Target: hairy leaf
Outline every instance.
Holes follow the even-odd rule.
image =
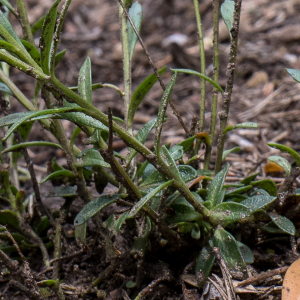
[[[277,164],[281,167],[283,168],[286,173],[286,176],[289,176],[291,171],[291,166],[289,162],[284,158],[280,156],[270,156],[268,159],[268,160]]]

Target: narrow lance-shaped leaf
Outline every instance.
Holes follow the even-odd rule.
[[[295,69],[286,68],[286,71],[291,75],[294,80],[300,83],[300,71]]]
[[[119,194],[115,194],[113,195],[106,195],[95,198],[87,204],[84,207],[75,218],[74,223],[75,227],[82,224],[86,222],[98,212],[105,207],[115,202],[115,200],[122,196]]]
[[[208,189],[208,192],[207,201],[210,202],[210,208],[212,208],[221,203],[222,203],[223,199],[221,199],[222,194],[223,195],[222,191],[226,176],[227,173],[229,169],[229,164],[227,163],[225,168],[222,170],[216,175],[215,176],[210,185]]]
[[[128,114],[128,119],[129,125],[132,125],[133,119],[136,112],[140,104],[143,100],[149,91],[156,82],[158,78],[157,77],[155,73],[146,78],[138,87],[133,94],[129,105]],[[164,67],[158,71],[159,75],[161,75],[165,72],[166,68],[167,67]]]
[[[222,17],[226,25],[231,37],[231,32],[230,32],[232,28],[234,19],[234,13],[235,5],[234,1],[230,0],[225,0],[222,4],[220,9]]]
[[[295,162],[297,166],[300,166],[300,156],[297,152],[290,148],[284,145],[279,144],[275,143],[268,143],[268,147],[269,146],[273,148],[277,149],[283,152],[285,152],[291,155]]]
[[[243,258],[238,245],[234,237],[220,226],[219,225],[215,232],[213,238],[213,245],[219,248],[221,253],[222,257],[226,263],[231,273],[235,278],[239,278],[241,280],[247,278],[247,271],[246,264]]]
[[[21,40],[22,43],[30,55],[40,67],[41,64],[41,57],[40,53],[36,47],[29,42],[25,40]]]
[[[8,0],[0,0],[0,3],[8,8],[10,12],[14,14],[14,16],[18,17],[17,16],[17,13],[10,3],[9,2]]]
[[[204,275],[204,278],[201,282],[199,287],[202,288],[206,280],[209,275],[215,260],[215,256],[212,251],[210,247],[203,247],[200,253],[196,263],[195,272],[197,276],[198,271],[203,273],[200,275]]]
[[[149,200],[159,192],[166,187],[170,186],[173,182],[173,179],[162,184],[161,185],[150,192],[145,196],[138,201],[132,208],[129,214],[128,215],[129,218],[134,217],[143,207]]]
[[[272,213],[269,213],[269,215],[276,226],[277,226],[286,233],[290,234],[291,235],[295,235],[295,227],[293,223],[290,220],[283,216]]]
[[[164,145],[160,148],[160,152],[159,153],[161,157],[167,164],[174,174],[180,176],[180,174],[176,164],[173,158],[166,147]]]
[[[153,119],[146,123],[138,132],[135,137],[138,140],[142,143],[144,143],[146,140],[150,132],[153,128],[156,122],[156,119]],[[131,161],[137,153],[136,149],[130,148],[127,161],[127,165],[128,167]]]
[[[193,75],[195,75],[205,80],[211,84],[219,91],[223,94],[224,92],[222,88],[218,85],[219,84],[207,76],[203,74],[193,70],[187,69],[170,69],[174,72],[183,73]]]
[[[110,165],[104,161],[104,160],[100,153],[95,149],[87,149],[83,151],[78,155],[79,161],[76,165],[76,166],[83,167],[93,166],[91,167],[100,166],[110,168]]]
[[[242,149],[239,147],[234,147],[234,148],[227,150],[224,151],[222,155],[222,161],[224,161],[229,154],[232,153],[237,153]]]
[[[133,3],[128,12],[131,19],[138,32],[139,32],[141,28],[142,18],[142,6],[136,1],[137,2]],[[130,60],[132,59],[133,54],[137,41],[137,37],[129,21],[127,21],[128,35],[128,46],[129,50]]]
[[[12,96],[14,96],[14,95],[10,89],[9,89],[7,85],[1,82],[0,83],[0,91],[8,94]]]
[[[248,216],[249,216],[249,209],[244,205],[238,203],[230,202],[224,202],[214,207],[211,211],[210,215],[216,218],[218,218],[223,227],[225,227],[232,223],[236,222],[241,221]]]
[[[230,131],[235,129],[242,128],[248,128],[252,129],[253,128],[257,128],[258,126],[258,124],[253,122],[247,122],[238,124],[230,126],[229,126],[222,132],[225,134]]]
[[[80,70],[78,78],[78,90],[81,97],[89,103],[91,104],[92,102],[92,87],[91,68],[91,61],[89,57],[87,57]]]
[[[41,180],[40,184],[42,184],[49,180],[58,179],[71,178],[75,178],[75,176],[71,171],[67,170],[59,170],[61,171],[57,171],[50,174],[45,178],[42,180]]]
[[[26,53],[26,50],[18,36],[11,25],[9,21],[2,11],[0,9],[0,32],[2,37],[8,42],[20,49],[23,49]]]
[[[258,188],[258,189],[262,189],[268,192],[268,194],[272,196],[276,196],[277,194],[277,186],[275,182],[273,180],[269,179],[265,179],[261,180],[252,182],[251,183],[252,186]]]
[[[271,203],[276,200],[276,197],[261,195],[255,195],[257,196],[253,196],[246,199],[239,203],[249,208],[251,214],[258,210],[263,208]]]
[[[13,152],[13,151],[17,151],[23,148],[33,146],[42,146],[55,147],[59,148],[63,150],[63,149],[60,144],[50,142],[46,142],[34,141],[32,142],[27,142],[15,145],[9,148],[5,149],[2,153]]]
[[[291,171],[291,166],[289,162],[284,158],[280,156],[271,156],[267,159],[270,161],[275,163],[281,167],[283,168],[286,173],[286,176],[289,176]]]
[[[85,109],[79,108],[57,108],[55,109],[50,109],[42,111],[32,112],[28,112],[28,114],[20,115],[16,122],[10,127],[5,136],[2,140],[5,141],[13,132],[19,126],[23,123],[32,118],[47,115],[51,115],[65,112],[70,111],[82,111]]]
[[[57,14],[57,9],[58,5],[61,1],[62,0],[57,0],[50,9],[48,13],[45,18],[42,29],[42,32],[40,40],[41,58],[41,63],[43,71],[48,75],[50,75],[50,57],[52,45],[53,40],[52,42],[56,22]]]
[[[170,82],[167,86],[163,94],[163,96],[160,104],[156,125],[155,136],[155,152],[158,156],[159,154],[161,132],[165,118],[167,107],[169,103],[170,99],[176,80],[177,76],[177,72],[175,72]]]

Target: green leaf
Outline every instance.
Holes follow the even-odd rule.
[[[137,1],[133,3],[128,12],[131,19],[138,32],[140,32],[142,20],[142,7]],[[128,46],[130,61],[132,58],[133,54],[137,41],[137,36],[134,31],[129,21],[127,19],[128,37]]]
[[[218,85],[218,83],[213,80],[205,75],[196,71],[188,69],[171,69],[171,71],[181,73],[195,75],[207,81],[211,84],[219,91],[223,94],[224,92],[222,88]]]
[[[271,203],[276,200],[276,197],[263,195],[257,195],[250,197],[240,203],[241,204],[249,208],[250,209],[250,213],[253,213],[258,210],[263,208]]]
[[[240,249],[234,237],[220,226],[214,231],[213,242],[214,247],[219,247],[222,257],[226,263],[230,271],[234,278],[245,279],[247,276],[247,271],[246,264],[240,251]]]
[[[180,174],[183,181],[186,182],[187,182],[197,177],[197,171],[192,167],[188,165],[178,165],[177,168]]]
[[[270,179],[264,179],[262,180],[256,181],[251,183],[252,186],[258,188],[258,189],[262,189],[266,191],[272,196],[277,196],[277,187],[275,182]]]
[[[259,172],[256,173],[247,177],[240,181],[241,184],[247,185],[251,184],[252,181],[254,181],[259,173]]]
[[[222,203],[223,199],[223,198],[220,197],[223,195],[222,189],[226,178],[227,173],[229,169],[229,164],[227,163],[224,169],[219,172],[214,178],[210,184],[208,189],[208,193],[207,200],[210,204],[211,209],[212,208],[221,203]]]
[[[81,152],[78,156],[78,158],[80,158],[79,162],[75,165],[80,167],[84,167],[93,166],[91,167],[100,166],[110,168],[110,165],[104,161],[103,157],[101,155],[98,150],[92,149],[85,149],[85,150]]]
[[[174,160],[174,161],[178,160],[182,158],[184,153],[183,148],[183,146],[177,145],[176,145],[169,149],[170,156],[171,155]]]
[[[136,283],[132,281],[128,281],[127,283],[126,281],[126,288],[132,289],[130,288],[135,288],[137,284]]]
[[[49,221],[47,216],[42,216],[40,222],[35,230],[36,232],[39,236],[44,233],[47,229],[49,229],[51,225]]]
[[[269,146],[273,148],[277,149],[283,152],[285,152],[291,155],[295,162],[297,166],[300,166],[300,156],[297,152],[290,148],[284,145],[279,144],[275,143],[268,143],[268,147]]]
[[[50,191],[46,197],[62,197],[64,198],[69,197],[73,197],[78,195],[77,188],[76,186],[64,186],[66,187],[61,186],[60,187],[56,187],[53,191]]]
[[[55,59],[55,66],[57,66],[61,60],[62,60],[65,55],[66,51],[66,49],[65,49],[61,51],[56,54]]]
[[[273,234],[286,234],[286,232],[282,230],[277,226],[275,225],[273,221],[259,228],[262,230]]]
[[[195,212],[177,213],[176,214],[169,216],[165,216],[165,218],[164,219],[167,224],[177,224],[181,222],[185,222],[200,221],[202,220],[202,217],[198,212],[194,211]]]
[[[234,13],[235,5],[234,1],[229,0],[225,0],[222,4],[220,9],[222,17],[226,25],[231,37],[231,30],[233,25],[234,17]]]
[[[284,169],[284,170],[286,174],[286,176],[289,176],[291,171],[291,166],[289,162],[284,158],[280,156],[271,156],[267,159],[270,161],[275,163]]]
[[[36,21],[31,27],[31,30],[33,35],[38,31],[41,29],[42,29],[44,21],[46,17],[46,15],[43,16]]]
[[[57,288],[58,286],[58,282],[56,280],[46,279],[48,280],[44,280],[37,282],[37,285],[40,287],[53,287]]]
[[[186,222],[181,222],[177,224],[178,228],[178,232],[181,233],[190,233],[194,227],[194,223]]]
[[[128,215],[129,219],[131,217],[134,217],[143,207],[149,200],[159,192],[166,187],[171,186],[169,185],[173,184],[173,179],[162,184],[156,188],[154,189],[145,196],[140,199],[132,208],[129,214]]]
[[[226,195],[238,195],[243,194],[250,190],[252,187],[252,185],[246,185],[248,186],[244,186],[233,190],[227,193]]]
[[[175,162],[173,158],[166,147],[163,145],[160,149],[160,155],[161,157],[169,167],[172,171],[175,174],[180,177],[180,174]]]
[[[279,228],[286,233],[291,235],[295,235],[295,227],[293,223],[290,220],[283,216],[272,213],[269,213],[269,215],[271,218],[274,224]]]
[[[52,167],[53,171],[57,171],[64,170],[66,169],[64,168],[58,164],[55,157],[52,159]]]
[[[210,274],[211,270],[215,260],[215,256],[212,251],[210,247],[203,247],[200,253],[196,262],[195,272],[196,274],[201,271],[204,276],[205,277],[201,283],[202,283],[199,287],[199,288],[203,287],[204,284],[206,280]]]
[[[9,2],[8,0],[0,0],[0,3],[8,8],[10,12],[11,11],[15,16],[16,14],[16,12]]]
[[[252,264],[254,261],[254,257],[252,252],[250,248],[244,244],[238,241],[237,240],[237,244],[244,260],[246,264]]]
[[[135,113],[137,110],[140,104],[147,94],[152,87],[156,82],[157,81],[157,77],[155,73],[145,79],[138,87],[133,94],[129,105],[128,114],[128,121],[130,125],[132,124]],[[167,67],[164,67],[157,72],[161,75],[165,72],[166,68]]]
[[[224,161],[229,154],[232,153],[237,153],[242,149],[239,147],[234,147],[234,148],[224,151],[222,155],[222,161]]]
[[[239,203],[231,202],[225,202],[220,204],[219,204],[212,209],[214,210],[211,210],[210,215],[220,220],[220,224],[225,227],[230,224],[235,222],[240,221],[249,216],[249,210],[246,206]]]
[[[18,126],[32,118],[37,117],[53,115],[59,113],[72,110],[78,111],[79,110],[84,110],[81,108],[57,108],[55,109],[49,109],[41,111],[21,113],[16,116],[10,118],[6,118],[6,117],[0,119],[0,127],[5,126],[7,126],[7,122],[12,121],[10,120],[14,119],[14,124],[10,127],[5,136],[2,140],[5,141],[12,134],[14,130],[16,130]],[[5,119],[3,125],[3,120],[1,119]]]
[[[249,122],[244,122],[246,123],[242,123],[231,126],[229,126],[222,132],[225,134],[226,134],[230,131],[238,128],[257,128],[258,126],[258,124],[257,123]]]
[[[79,95],[85,100],[89,103],[92,104],[92,87],[91,68],[91,61],[89,57],[87,57],[80,70],[78,78],[78,87]]]
[[[0,83],[0,91],[8,94],[12,96],[15,96],[12,91],[11,91],[7,85],[1,82]]]
[[[145,142],[150,132],[153,128],[156,122],[156,119],[153,119],[145,124],[138,132],[135,137],[138,140],[142,143],[146,143]],[[130,150],[127,161],[127,165],[128,167],[130,163],[133,158],[137,153],[136,149],[130,148]]]
[[[68,120],[73,123],[79,126],[86,126],[102,130],[108,132],[108,127],[103,124],[103,123],[84,113],[78,112],[73,112],[71,113],[61,113],[57,115],[61,118]],[[78,108],[80,107],[75,104],[75,105],[64,100],[64,107],[70,108]]]
[[[0,224],[4,226],[10,226],[14,229],[20,231],[21,231],[18,218],[16,214],[10,210],[1,210],[0,213]]]
[[[86,245],[86,233],[87,221],[75,226],[75,237],[78,244],[82,244]]]
[[[22,44],[23,44],[27,51],[34,60],[40,67],[41,64],[41,57],[40,53],[36,47],[29,42],[25,40],[21,40]]]
[[[300,71],[295,69],[286,68],[286,71],[291,75],[294,80],[300,83]]]
[[[192,147],[195,139],[195,136],[191,136],[193,137],[190,137],[179,143],[178,146],[182,146],[183,148],[184,153]]]
[[[201,232],[198,225],[196,223],[195,225],[191,232],[191,236],[192,238],[197,240],[200,239],[201,235]]]
[[[93,199],[83,207],[83,208],[76,217],[74,221],[74,222],[75,227],[84,223],[85,223],[92,217],[102,209],[107,206],[115,202],[115,200],[121,197],[121,195],[119,194],[115,194],[113,195],[104,195]]]
[[[61,171],[56,171],[50,174],[45,178],[42,180],[41,180],[40,184],[42,184],[49,180],[58,179],[71,178],[75,178],[75,176],[71,171],[67,170],[59,170]]]
[[[32,142],[27,142],[15,145],[11,147],[4,150],[3,153],[11,152],[16,151],[18,151],[23,148],[34,146],[42,146],[55,147],[59,148],[63,150],[63,148],[58,144],[50,142],[40,142],[34,141]]]
[[[163,124],[165,120],[166,111],[170,100],[171,96],[176,80],[177,76],[177,72],[173,75],[171,80],[167,86],[164,92],[160,103],[158,115],[156,124],[155,137],[155,154],[159,156],[160,154],[160,150],[159,152],[160,146],[160,141]]]
[[[10,43],[14,46],[25,51],[26,53],[26,50],[18,36],[11,25],[9,21],[3,12],[0,9],[0,33],[3,38],[9,43]],[[10,37],[8,41],[8,39],[6,39],[6,33],[8,33]]]
[[[58,5],[61,1],[62,0],[57,0],[50,9],[46,16],[44,21],[43,24],[41,36],[40,40],[41,58],[41,64],[43,72],[47,74],[48,75],[50,75],[50,59],[54,32],[56,23],[57,15],[57,9]]]

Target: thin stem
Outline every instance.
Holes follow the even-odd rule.
[[[17,4],[19,16],[18,17],[20,23],[23,31],[24,39],[31,43],[33,46],[34,44],[34,40],[29,22],[27,12],[26,6],[24,1],[22,0],[17,0]]]
[[[214,26],[213,33],[213,44],[214,50],[213,63],[214,69],[213,67],[214,75],[214,81],[218,83],[219,75],[219,15],[220,7],[219,0],[213,0],[213,22]],[[212,146],[214,138],[215,133],[215,129],[217,118],[217,107],[218,95],[218,91],[215,87],[213,90],[213,95],[211,113],[210,135],[211,145],[207,145],[206,148],[205,158],[204,169],[209,169],[209,166],[211,155]]]
[[[122,7],[125,15],[132,27],[134,31],[137,36],[140,43],[148,59],[149,63],[153,69],[163,90],[167,89],[166,88],[158,72],[158,70],[150,56],[145,44],[142,39],[139,33],[130,17],[128,12],[123,3],[122,0],[118,0],[119,3]],[[189,134],[189,130],[185,124],[172,99],[171,97],[170,101],[170,105],[173,111],[181,125],[185,131],[188,136]]]
[[[235,0],[234,22],[231,31],[230,31],[232,36],[230,50],[230,57],[229,62],[227,66],[227,82],[225,91],[222,96],[223,99],[222,110],[219,114],[220,122],[220,130],[218,138],[217,149],[217,157],[215,169],[216,174],[221,170],[222,164],[222,157],[224,146],[226,134],[223,133],[227,125],[227,121],[228,117],[231,98],[234,80],[235,63],[236,59],[238,43],[239,24],[240,20],[241,4],[242,0]]]
[[[129,50],[128,37],[127,19],[122,6],[120,4],[119,7],[119,13],[121,28],[122,52],[123,50],[123,67],[124,85],[124,89],[125,93],[123,97],[124,101],[124,112],[126,128],[128,129],[131,134],[132,132],[132,125],[128,124],[128,113],[131,97],[131,88],[132,84],[131,73],[131,62]]]
[[[198,34],[199,39],[200,59],[201,69],[201,73],[205,75],[206,73],[206,67],[205,54],[203,36],[201,17],[200,13],[199,8],[198,0],[193,0],[194,4],[194,8],[196,17]],[[202,132],[204,127],[205,115],[205,97],[206,93],[205,84],[206,83],[204,78],[200,78],[201,86],[201,97],[200,106],[199,127],[199,132]],[[197,140],[196,145],[195,153],[198,153],[200,146],[200,141]]]

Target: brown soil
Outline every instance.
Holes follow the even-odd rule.
[[[236,73],[229,119],[229,125],[245,122],[257,122],[260,128],[252,130],[241,129],[230,132],[226,145],[226,150],[239,145],[242,149],[239,154],[232,154],[226,159],[231,165],[227,181],[236,182],[247,175],[259,171],[259,178],[271,178],[278,184],[283,181],[283,173],[270,173],[268,168],[264,168],[268,157],[280,152],[268,147],[267,142],[280,143],[291,147],[296,151],[300,150],[300,122],[298,117],[300,106],[299,85],[286,73],[285,68],[300,69],[300,35],[299,24],[300,2],[296,0],[248,0],[243,2]],[[197,258],[197,246],[193,241],[182,255],[168,247],[163,250],[155,243],[144,263],[128,255],[135,236],[134,229],[115,239],[114,246],[119,256],[110,258],[105,255],[103,238],[90,223],[88,241],[91,247],[74,257],[63,260],[61,264],[61,278],[66,299],[81,299],[79,295],[109,266],[114,266],[108,275],[85,299],[129,299],[121,293],[123,288],[132,300],[138,292],[154,280],[165,278],[148,294],[147,299],[200,299],[203,290],[193,291],[191,285],[181,283],[180,276],[184,273],[193,273],[193,267],[186,267]],[[72,1],[64,27],[60,49],[67,49],[67,54],[56,70],[57,75],[68,87],[77,85],[78,72],[87,55],[91,58],[93,82],[111,83],[123,90],[122,75],[122,60],[117,1],[101,0]],[[157,68],[167,66],[168,70],[162,78],[167,84],[173,74],[168,68],[187,68],[200,71],[198,37],[192,1],[170,0],[161,1],[139,0],[143,7],[143,21],[141,35]],[[292,263],[297,258],[291,248],[290,239],[286,236],[262,236],[244,242],[254,251],[254,276],[270,269],[276,269]],[[189,128],[193,117],[199,114],[200,85],[199,78],[180,74],[173,92],[174,103]],[[156,116],[163,90],[156,84],[142,103],[135,117],[135,130]],[[97,90],[93,95],[93,104],[105,113],[111,106],[114,116],[123,117],[123,103],[117,92],[108,88]],[[212,76],[212,9],[210,0],[199,1],[206,45],[207,76]],[[29,155],[36,166],[38,179],[45,177],[47,162],[56,156],[60,164],[65,162],[61,152],[47,148],[29,149]],[[153,72],[139,44],[135,51],[132,67],[133,90],[149,75]],[[220,86],[225,87],[230,37],[222,20],[220,24]],[[163,136],[165,142],[174,144],[185,138],[184,131],[170,109]],[[81,250],[74,241],[71,215],[70,223],[63,226],[62,256],[67,256]],[[47,0],[41,1],[27,0],[31,24],[46,12],[54,1]],[[12,68],[12,79],[29,98],[33,97],[34,81]],[[38,280],[51,278],[51,271],[43,273],[40,254],[37,250],[26,254]],[[262,286],[275,288],[260,299],[280,299],[281,275],[277,278],[256,283]],[[7,286],[8,275],[0,275],[2,300],[28,298]],[[44,198],[52,186],[46,182],[41,188],[44,200],[51,210],[59,209],[64,202],[53,198]],[[36,124],[28,139],[53,141],[53,137]],[[210,118],[211,87],[207,84],[205,130],[208,130]],[[185,41],[180,45],[168,44],[166,39],[175,33],[184,35]],[[74,217],[84,204],[77,199],[70,208]],[[114,149],[124,154],[124,143],[115,137]],[[16,112],[25,110],[12,98],[11,111]],[[138,281],[138,289],[126,288],[126,281]],[[32,192],[30,180],[21,184],[26,193]],[[240,299],[258,299],[258,295],[240,294]],[[64,125],[67,133],[71,134],[71,125],[65,120]],[[146,145],[152,147],[154,135],[150,135]],[[215,159],[215,149],[213,149],[212,163]],[[43,108],[43,100],[38,98],[39,103]],[[84,135],[79,147],[83,148]],[[220,275],[219,267],[213,270]],[[106,211],[104,218],[111,212]],[[297,178],[296,186],[300,184]],[[158,237],[152,237],[156,242]]]

